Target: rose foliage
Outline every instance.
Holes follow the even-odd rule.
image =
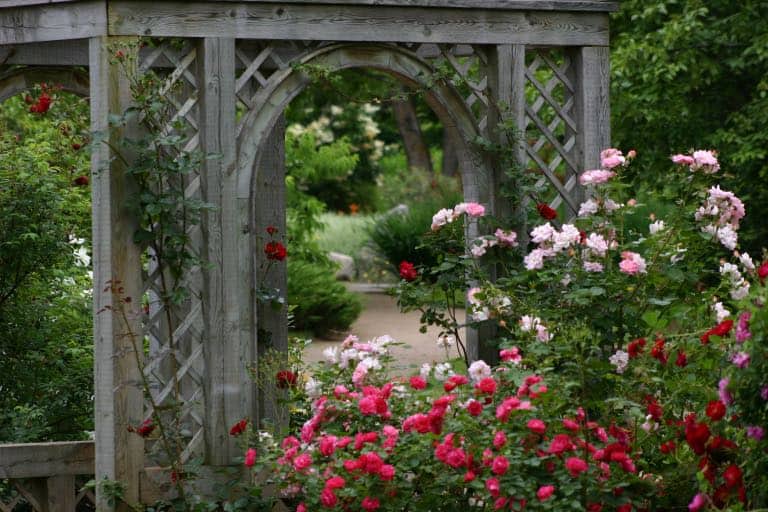
[[[768,461],[765,436],[768,417],[768,375],[766,359],[766,262],[739,251],[738,225],[747,211],[739,198],[717,185],[720,168],[716,153],[704,150],[671,157],[669,185],[656,200],[673,205],[661,219],[620,182],[631,159],[613,148],[602,152],[602,168],[584,171],[579,180],[589,191],[576,219],[561,225],[553,218],[520,234],[473,202],[436,212],[426,243],[438,258],[436,266],[420,268],[399,283],[398,298],[404,309],[421,310],[425,321],[458,338],[466,326],[497,334],[481,346],[481,352],[500,360],[493,368],[482,361],[425,364],[417,376],[388,378],[390,337],[363,342],[351,337],[325,354],[327,362],[304,379],[312,416],[299,430],[278,444],[261,435],[253,471],[269,467],[280,494],[298,510],[533,510],[748,510],[768,505]],[[451,298],[461,288],[468,289],[467,325],[460,321]],[[528,234],[529,247],[519,245]]]

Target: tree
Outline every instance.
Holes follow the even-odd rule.
[[[664,174],[669,168],[669,155],[693,149],[713,148],[720,152],[723,169],[729,177],[725,184],[751,206],[742,228],[742,248],[756,252],[768,237],[768,225],[761,220],[768,214],[768,189],[757,185],[768,179],[768,13],[768,3],[761,0],[652,0],[624,0],[612,20],[612,81],[613,143],[618,146],[635,145],[641,158],[638,172],[634,177],[637,185],[651,190],[664,182]]]

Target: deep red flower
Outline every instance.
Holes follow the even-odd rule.
[[[732,464],[727,467],[723,473],[723,477],[727,488],[731,489],[737,486],[741,485],[742,479],[742,470],[736,465]]]
[[[31,95],[27,94],[24,99],[25,103],[30,104],[31,104],[35,101],[34,100]]]
[[[476,385],[476,389],[480,392],[490,395],[494,394],[497,388],[497,383],[492,377],[488,377],[483,379]]]
[[[652,357],[658,360],[663,364],[667,364],[668,356],[664,351],[665,341],[663,338],[656,338],[654,345],[650,352]]]
[[[685,367],[687,364],[687,357],[684,351],[680,350],[677,355],[676,362],[675,360],[675,365],[679,367]]]
[[[415,280],[418,276],[418,272],[415,268],[414,264],[407,261],[402,261],[399,266],[399,274],[401,278],[407,281],[411,281]]]
[[[654,420],[659,421],[662,419],[663,412],[662,408],[655,398],[649,396],[646,397],[647,405],[647,411],[649,415],[651,415]]]
[[[425,379],[420,376],[412,376],[410,379],[410,385],[413,389],[417,390],[421,390],[426,388],[427,383]]]
[[[77,186],[88,186],[89,182],[89,180],[88,176],[83,175],[78,177],[73,180],[73,184]]]
[[[763,284],[764,284],[766,276],[767,278],[768,276],[768,260],[761,264],[757,272],[762,285]]]
[[[665,454],[673,453],[676,448],[676,443],[672,440],[665,442],[660,445],[660,451]]]
[[[266,232],[270,235],[273,235],[277,233],[278,231],[279,230],[275,227],[273,226],[269,226],[266,228]]]
[[[726,413],[726,407],[724,403],[719,400],[715,400],[709,402],[706,408],[706,415],[713,421],[718,421],[724,417]]]
[[[281,261],[285,259],[287,255],[287,251],[284,245],[280,242],[274,241],[266,243],[264,251],[268,259],[273,260]]]
[[[705,453],[705,445],[710,436],[710,430],[706,423],[697,423],[693,421],[686,424],[685,432],[686,440],[691,448],[697,455],[701,455]]]
[[[281,389],[286,389],[295,386],[297,382],[297,378],[296,374],[291,371],[287,370],[282,370],[277,372],[276,377],[277,387]]]
[[[545,203],[539,203],[536,207],[538,212],[541,217],[547,220],[552,220],[556,219],[558,215],[555,210]]]
[[[483,407],[483,406],[479,401],[475,400],[471,400],[467,406],[467,409],[470,415],[475,416],[477,416],[482,413]]]
[[[634,358],[641,354],[646,344],[646,340],[643,338],[638,338],[628,344],[628,352],[630,358]]]
[[[81,149],[82,145],[83,144],[77,143],[72,143],[71,148],[76,151],[80,149]]]
[[[703,334],[700,338],[702,344],[708,344],[710,336],[714,335],[719,337],[723,337],[727,335],[733,327],[734,321],[729,319],[721,322],[714,327]]]
[[[229,434],[232,436],[237,436],[243,433],[247,427],[248,421],[247,419],[242,419],[234,424],[231,428]]]
[[[140,436],[145,438],[149,436],[153,432],[156,427],[151,418],[142,422],[141,426],[135,427],[129,425],[127,429],[129,432],[133,432]]]
[[[587,462],[582,459],[578,457],[570,457],[565,461],[565,466],[568,471],[572,477],[578,477],[579,474],[588,470],[588,466]]]
[[[29,111],[32,113],[37,113],[42,114],[47,112],[50,108],[52,101],[51,97],[47,93],[43,92],[38,98],[37,102],[36,102],[30,106]]]

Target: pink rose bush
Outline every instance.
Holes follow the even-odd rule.
[[[636,155],[613,149],[602,152],[600,169],[583,172],[579,179],[588,193],[582,204],[568,205],[572,216],[516,228],[473,202],[438,211],[424,240],[436,256],[437,264],[398,284],[397,299],[403,310],[420,311],[424,323],[434,325],[461,353],[461,360],[428,363],[404,377],[392,378],[387,371],[391,338],[383,337],[364,343],[351,338],[326,354],[326,363],[305,377],[306,415],[282,444],[260,443],[255,471],[273,464],[271,478],[295,510],[542,510],[741,510],[768,506],[768,342],[768,261],[739,250],[738,228],[747,211],[742,201],[716,183],[720,166],[712,150],[674,156],[669,183],[660,191],[627,190],[620,179]],[[463,328],[475,328],[489,337],[470,352]],[[530,202],[528,219],[538,219],[537,200]],[[479,353],[484,360],[472,360],[468,354]]]

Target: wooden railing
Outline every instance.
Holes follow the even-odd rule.
[[[92,492],[88,489],[80,489],[81,483],[94,473],[94,443],[90,441],[75,442],[32,443],[0,445],[0,483],[5,491],[0,496],[0,512],[12,512],[31,509],[37,512],[69,512],[95,510],[95,500]]]

